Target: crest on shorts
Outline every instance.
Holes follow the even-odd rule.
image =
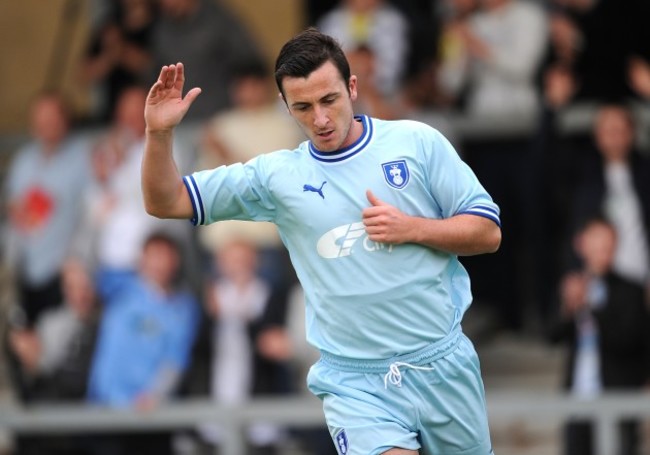
[[[385,163],[382,163],[383,172],[387,182],[390,186],[399,189],[404,188],[408,183],[410,175],[408,167],[405,160],[398,160]]]
[[[340,455],[347,455],[349,447],[347,435],[344,429],[340,429],[336,434],[334,438],[335,439],[335,443],[337,450]]]

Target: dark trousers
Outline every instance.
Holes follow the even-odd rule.
[[[151,431],[145,432],[122,433],[116,434],[104,434],[93,437],[87,437],[85,447],[87,455],[172,455],[172,436],[170,432],[159,431],[155,432]]]
[[[172,455],[172,438],[171,433],[162,431],[154,432],[144,432],[122,433],[116,434],[110,433],[94,435],[59,435],[55,436],[47,435],[18,435],[15,442],[14,455]]]
[[[575,421],[569,422],[565,428],[565,438],[564,451],[565,455],[591,455],[595,453],[595,443],[594,439],[595,435],[594,426],[590,421]],[[611,455],[639,455],[639,439],[638,424],[636,421],[626,420],[619,423],[620,447],[619,452]]]

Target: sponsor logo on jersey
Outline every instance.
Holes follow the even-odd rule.
[[[312,192],[316,193],[320,195],[322,199],[326,199],[323,192],[323,188],[327,181],[323,181],[322,184],[318,188],[309,184],[307,184],[303,185],[303,192]]]
[[[335,438],[335,443],[337,450],[340,455],[346,455],[349,449],[349,445],[347,435],[343,428],[336,433]]]
[[[338,258],[348,256],[352,253],[353,246],[360,240],[365,251],[371,252],[385,249],[389,252],[392,252],[393,245],[371,241],[366,234],[365,227],[362,221],[356,223],[346,224],[335,228],[325,233],[317,242],[317,251],[320,256],[327,259]]]
[[[387,183],[392,187],[398,189],[404,188],[408,183],[410,176],[409,170],[405,160],[397,160],[381,164]]]

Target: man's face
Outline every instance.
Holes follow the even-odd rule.
[[[58,99],[54,97],[46,97],[36,102],[32,109],[31,116],[31,127],[33,136],[49,146],[58,144],[63,140],[67,133],[68,129],[68,123],[67,116],[63,107]]]
[[[598,276],[602,276],[610,269],[616,250],[616,235],[612,227],[602,223],[593,223],[578,237],[578,251],[588,271]]]
[[[150,281],[165,289],[169,287],[172,283],[180,265],[180,258],[178,252],[175,247],[163,241],[154,240],[145,245],[141,259],[140,266],[142,275]]]
[[[285,77],[282,82],[286,104],[292,117],[297,121],[304,132],[318,150],[325,152],[333,152],[351,144],[362,134],[356,128],[352,128],[354,121],[352,102],[357,98],[356,76],[352,76],[347,84],[343,80],[337,68],[331,61],[328,61],[305,78],[297,77]]]
[[[606,159],[610,161],[625,160],[633,146],[634,138],[634,133],[633,128],[624,110],[614,107],[601,109],[596,118],[595,127],[595,138],[599,149]]]
[[[131,131],[138,137],[144,136],[146,125],[142,114],[146,100],[147,92],[139,88],[126,89],[127,90],[121,94],[116,107],[115,122],[118,125]]]

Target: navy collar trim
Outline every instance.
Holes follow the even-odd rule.
[[[365,148],[372,138],[373,132],[373,124],[371,119],[365,115],[361,115],[353,117],[362,123],[363,127],[363,133],[354,143],[342,149],[332,152],[322,152],[315,148],[311,140],[309,143],[309,150],[311,155],[318,161],[331,163],[345,160],[357,154]]]

